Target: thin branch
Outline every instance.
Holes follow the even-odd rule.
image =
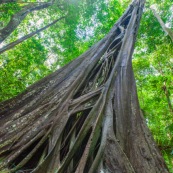
[[[166,27],[165,23],[163,21],[159,15],[154,8],[150,8],[152,11],[154,15],[158,21],[162,28],[164,32],[168,35],[169,35],[170,39],[171,37],[172,43],[173,41],[173,32],[170,28]]]
[[[35,31],[29,34],[24,36],[17,40],[9,44],[8,44],[0,49],[0,54],[12,48],[20,43],[37,34],[44,30],[53,25],[64,18],[66,17],[63,17],[65,16],[61,17],[58,19],[57,19],[51,23],[42,28]]]
[[[41,3],[45,3],[43,2],[35,2],[29,1],[31,2],[25,2],[21,0],[0,0],[0,4],[11,3],[15,3],[13,2],[26,4],[29,3],[38,3],[36,4]]]
[[[4,41],[20,24],[30,12],[40,10],[48,7],[52,5],[53,4],[52,0],[51,2],[41,3],[38,4],[32,3],[23,7],[21,11],[18,12],[12,16],[10,21],[9,22],[4,28],[0,30],[0,43]]]
[[[17,0],[0,0],[0,4],[7,3],[17,2],[15,1]]]

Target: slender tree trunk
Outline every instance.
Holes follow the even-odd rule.
[[[0,30],[0,43],[4,41],[19,25],[25,18],[29,13],[34,11],[43,9],[48,7],[52,5],[53,2],[47,2],[45,3],[41,2],[39,3],[30,3],[30,4],[23,7],[21,11],[18,12],[12,16],[10,21],[9,22],[4,28]]]
[[[7,3],[17,2],[15,1],[17,0],[0,0],[0,4]]]
[[[168,173],[165,163],[147,127],[140,110],[136,90],[136,86],[131,63],[135,40],[145,0],[134,0],[126,11],[113,27],[109,34],[86,52],[72,62],[28,88],[25,92],[13,99],[1,103],[0,110],[0,155],[2,159],[0,170],[8,169],[12,172],[21,171],[23,170],[34,173],[98,173],[102,172],[107,173],[150,173]]]
[[[159,15],[156,11],[155,9],[151,8],[152,11],[154,15],[158,21],[162,28],[164,32],[168,35],[169,35],[170,39],[171,37],[171,39],[173,43],[173,32],[170,28],[166,27],[163,21]]]
[[[173,107],[171,102],[170,93],[167,87],[166,82],[165,80],[163,87],[162,88],[164,92],[168,103],[169,109],[171,114],[173,114]]]
[[[166,97],[169,109],[171,114],[173,114],[173,106],[172,105],[170,96],[171,96],[170,92],[166,83],[166,81],[163,82],[162,90],[163,90]],[[162,68],[160,61],[159,61],[158,65],[159,63],[159,69],[158,70],[162,76],[163,78],[165,76],[163,71]]]
[[[60,17],[60,18],[55,20],[49,24],[44,27],[42,27],[42,28],[35,31],[29,34],[24,36],[17,40],[1,48],[0,49],[0,54],[14,47],[24,41],[28,39],[29,38],[30,38],[35,35],[48,28],[56,23],[61,20],[65,18],[66,17]]]

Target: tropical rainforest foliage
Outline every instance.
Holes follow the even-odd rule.
[[[60,0],[42,9],[30,11],[16,28],[0,45],[0,76],[0,101],[4,101],[17,95],[26,89],[28,86],[71,61],[73,58],[78,56],[85,51],[105,35],[106,35],[115,22],[122,14],[124,10],[131,1],[113,0],[81,0],[83,1],[72,0],[64,1]],[[171,38],[164,31],[150,8],[152,6],[160,16],[168,28],[173,28],[173,7],[171,0],[149,0],[147,1],[139,32],[135,52],[133,59],[133,66],[135,73],[138,90],[138,94],[141,108],[148,124],[171,172],[173,165],[173,76],[173,44]],[[0,31],[1,32],[15,14],[26,8],[26,6],[39,4],[34,0],[28,1],[24,0],[7,3],[0,2]],[[29,38],[6,51],[2,52],[3,47],[51,23],[60,17],[64,17],[46,29]]]

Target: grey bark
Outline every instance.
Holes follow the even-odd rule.
[[[26,35],[15,41],[1,48],[0,49],[0,54],[10,49],[11,49],[22,42],[28,39],[37,34],[53,25],[64,18],[66,17],[60,17],[60,18],[55,20],[49,24],[44,27],[41,28],[31,33]]]
[[[17,2],[15,1],[17,0],[0,0],[0,4],[7,3]]]
[[[43,9],[48,7],[52,5],[53,2],[47,2],[45,3],[41,2],[39,3],[30,3],[30,4],[23,7],[21,11],[18,12],[12,16],[10,21],[9,22],[4,28],[0,30],[0,43],[4,41],[20,24],[25,18],[29,13],[34,11]]]
[[[159,15],[156,11],[155,9],[151,8],[152,11],[154,15],[158,21],[162,28],[164,32],[168,35],[169,35],[169,36],[171,39],[173,43],[173,32],[170,28],[166,27],[166,26],[163,21]]]
[[[166,97],[169,109],[171,114],[173,114],[173,107],[171,101],[171,97],[169,96],[171,96],[170,92],[168,88],[169,88],[167,85],[166,81],[165,80],[163,83],[163,86],[161,87],[164,92],[164,93]],[[158,70],[163,77],[165,76],[163,71],[162,68],[160,61],[158,64],[159,64],[159,69]]]
[[[166,84],[166,81],[165,81],[162,88],[164,92],[168,103],[169,109],[171,114],[173,114],[173,108],[170,96],[171,95],[168,88]]]
[[[168,173],[165,163],[147,127],[139,106],[132,66],[132,56],[137,32],[145,1],[143,0],[134,0],[126,11],[113,27],[107,36],[100,41],[79,57],[61,69],[34,84],[23,93],[15,98],[1,103],[0,106],[0,156],[2,159],[0,166],[0,171],[8,168],[11,172],[24,171],[35,173],[100,173],[101,171],[105,173]]]

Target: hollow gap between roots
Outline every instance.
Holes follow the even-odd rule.
[[[81,112],[75,113],[75,114],[70,116],[69,120],[68,120],[64,129],[63,135],[62,135],[60,155],[60,162],[62,162],[64,158],[65,158],[69,151],[71,146],[75,140],[86,119],[88,115],[91,110],[92,109],[88,109],[86,110],[85,110]]]
[[[91,166],[92,166],[92,162],[93,163],[96,156],[100,147],[101,142],[102,130],[101,128],[100,134],[95,146],[92,154],[88,159],[86,163],[85,168],[83,173],[88,173]]]
[[[22,171],[26,173],[28,172],[28,173],[35,168],[38,164],[43,154],[43,152],[46,152],[45,156],[46,155],[48,151],[47,152],[48,140],[46,140],[38,149],[32,157],[28,161],[24,166],[21,167],[19,171],[16,172],[22,172]],[[9,165],[10,169],[15,168],[15,166],[19,164],[22,160],[26,158],[29,153],[34,149],[39,142],[41,138],[40,138],[36,141],[30,146],[19,155],[14,161],[15,162],[13,162]]]

